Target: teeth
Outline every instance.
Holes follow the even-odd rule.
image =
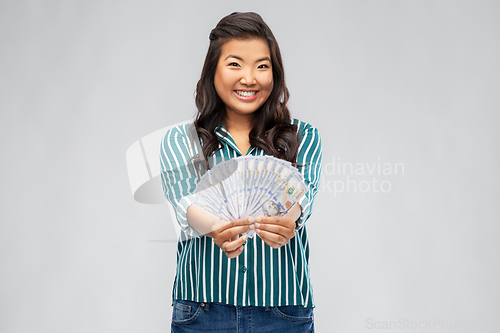
[[[239,90],[236,91],[238,95],[245,97],[250,97],[255,95],[256,93],[256,91],[237,91]]]

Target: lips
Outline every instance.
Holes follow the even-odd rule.
[[[257,98],[258,92],[259,91],[253,90],[237,90],[233,91],[234,95],[239,99],[245,101],[251,101]]]

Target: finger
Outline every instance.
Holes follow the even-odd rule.
[[[225,230],[219,233],[218,232],[217,238],[224,241],[227,241],[234,238],[239,235],[249,231],[256,228],[253,224],[248,226],[239,226],[228,229]]]
[[[270,243],[277,244],[280,246],[287,244],[289,241],[289,239],[279,234],[274,233],[259,229],[256,229],[257,234],[261,237],[261,239]]]
[[[285,226],[269,224],[264,224],[256,223],[255,227],[256,227],[257,230],[262,230],[270,232],[276,234],[280,235],[288,239],[290,239],[294,237],[295,236],[294,227],[292,228]]]
[[[255,218],[251,217],[245,217],[247,218],[242,218],[229,221],[219,221],[215,223],[212,227],[212,230],[221,232],[229,228],[232,228],[236,226],[243,226],[250,225],[254,224],[255,220]]]
[[[241,246],[234,251],[228,252],[224,252],[229,259],[235,258],[235,257],[239,256],[242,252],[244,248],[245,247]]]
[[[239,237],[233,241],[227,241],[222,244],[221,249],[225,252],[232,252],[236,250],[245,243],[248,237],[249,236],[245,235],[241,237]]]
[[[291,227],[295,228],[295,220],[294,222],[291,218],[285,217],[275,217],[259,216],[257,217],[256,218],[256,222],[262,224],[283,225],[281,226]]]
[[[277,249],[283,246],[284,245],[273,242],[268,239],[261,237],[262,241],[272,248]]]
[[[242,218],[233,220],[234,223],[235,221],[235,225],[247,225],[255,223],[255,218],[251,216],[250,216]]]

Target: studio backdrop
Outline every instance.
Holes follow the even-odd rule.
[[[1,158],[0,257],[0,332],[166,332],[170,328],[172,283],[175,275],[176,231],[167,205],[140,202],[134,198],[127,168],[127,150],[144,137],[195,116],[194,93],[209,42],[210,31],[222,17],[234,11],[257,11],[274,31],[283,55],[292,116],[318,127],[323,143],[323,173],[312,217],[307,223],[310,240],[310,266],[315,302],[315,324],[318,332],[425,331],[496,332],[500,330],[500,179],[499,126],[500,98],[500,1],[398,1],[394,0],[364,1],[79,1],[22,0],[0,2],[0,154]]]

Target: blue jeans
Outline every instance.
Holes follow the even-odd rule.
[[[173,306],[171,332],[178,333],[197,332],[213,332],[242,333],[251,332],[260,333],[271,332],[273,333],[314,332],[314,327],[313,308],[306,308],[299,306],[265,307],[245,306],[235,306],[219,303],[203,303],[181,300],[174,300]]]

